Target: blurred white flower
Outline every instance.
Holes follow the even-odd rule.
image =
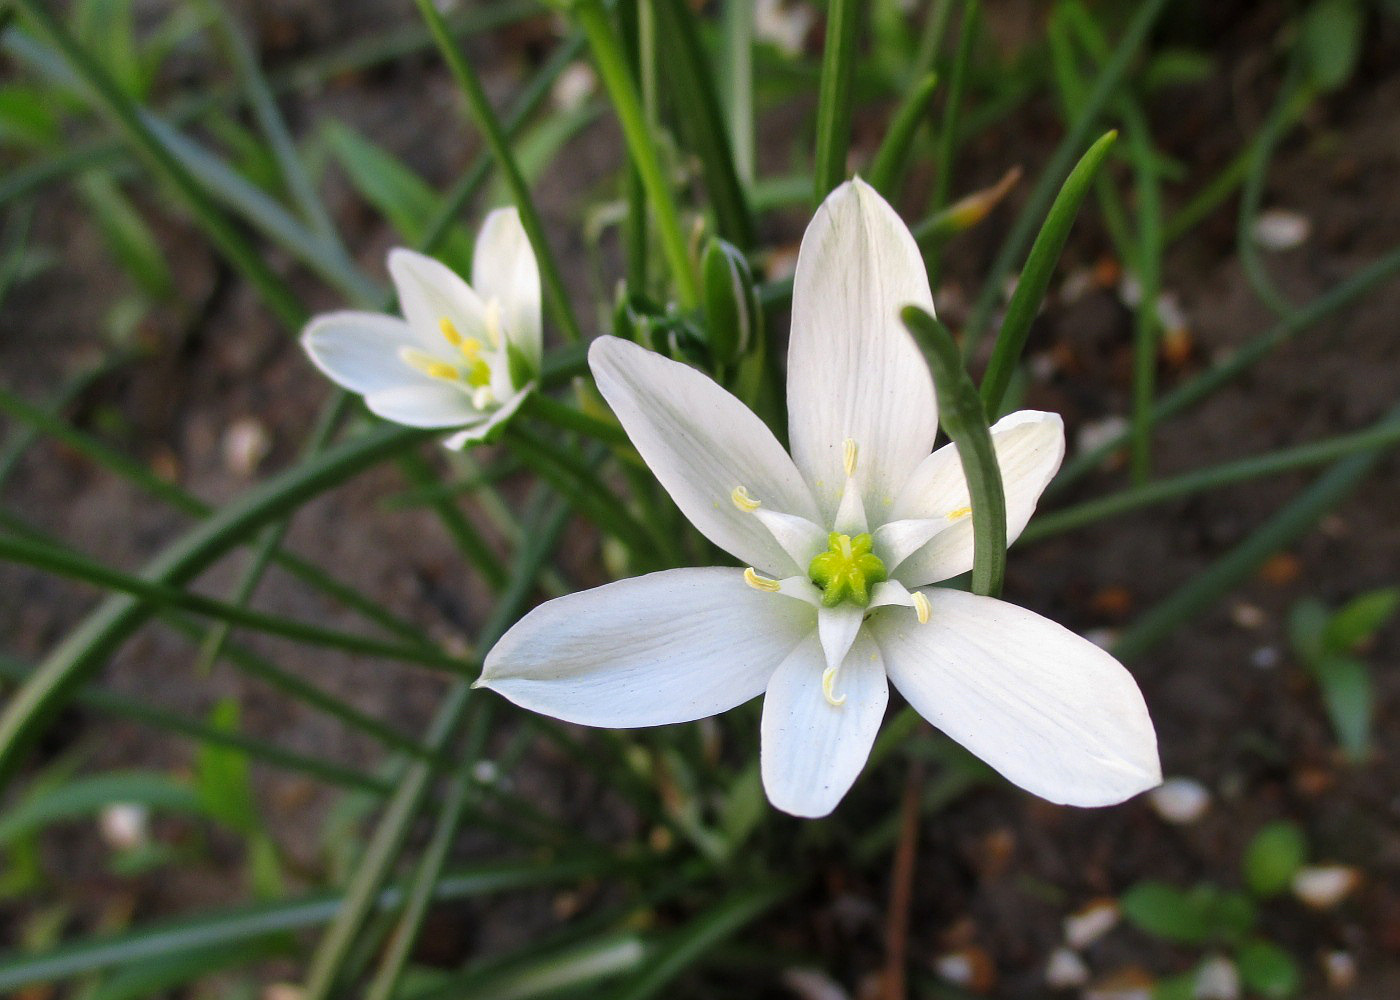
[[[404,317],[356,311],[327,312],[312,319],[302,334],[301,343],[315,365],[340,386],[363,395],[368,409],[387,420],[418,428],[463,428],[444,442],[454,450],[481,438],[515,412],[531,389],[541,361],[541,289],[536,259],[515,208],[502,208],[488,214],[474,249],[471,286],[442,263],[402,247],[389,253],[388,264]]]
[[[938,428],[934,392],[927,366],[898,316],[907,303],[933,309],[924,264],[910,231],[873,188],[856,179],[829,195],[804,236],[795,277],[788,377],[790,456],[760,419],[703,373],[609,336],[594,342],[589,358],[598,386],[654,474],[699,531],[749,568],[683,568],[630,579],[544,603],[520,621],[489,651],[480,682],[526,708],[575,723],[620,728],[678,723],[715,715],[764,693],[760,764],[767,795],[776,807],[799,816],[823,816],[834,808],[862,769],[886,710],[890,680],[918,712],[1017,784],[1054,802],[1090,806],[1116,803],[1160,781],[1155,734],[1135,681],[1111,655],[1055,623],[1003,601],[930,586],[971,570],[974,550],[968,490],[954,446],[930,453]],[[1064,454],[1062,421],[1054,414],[1020,410],[992,428],[1006,496],[1009,541],[1019,535]]]

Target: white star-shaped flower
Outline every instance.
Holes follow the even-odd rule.
[[[702,373],[616,338],[601,338],[590,349],[597,384],[645,461],[692,524],[749,568],[692,568],[660,572],[550,601],[525,616],[489,651],[480,683],[531,710],[584,725],[624,728],[685,722],[720,713],[764,693],[760,755],[764,785],[774,806],[800,816],[825,816],[840,801],[865,763],[886,709],[890,681],[923,716],[1015,783],[1053,802],[1089,806],[1117,803],[1161,781],[1155,734],[1138,686],[1123,666],[1100,648],[1049,620],[1000,600],[929,586],[969,571],[973,560],[970,500],[958,455],[951,445],[930,454],[937,430],[934,390],[927,367],[898,317],[903,305],[933,306],[922,258],[907,227],[871,187],[856,179],[830,194],[804,236],[795,279],[788,379],[790,457],[760,418]],[[1062,421],[1054,414],[1022,410],[999,421],[992,432],[1005,486],[1009,539],[1019,535],[1064,454]]]
[[[516,411],[530,391],[541,362],[541,291],[537,261],[514,207],[494,210],[486,217],[474,249],[471,285],[439,261],[400,247],[389,253],[388,264],[404,318],[355,310],[320,314],[307,325],[300,342],[315,365],[341,387],[363,395],[367,407],[379,416],[404,425],[428,428],[463,428],[444,442],[454,449],[481,438]]]

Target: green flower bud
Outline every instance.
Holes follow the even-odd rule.
[[[717,237],[712,237],[707,244],[701,260],[703,308],[706,328],[705,337],[712,362],[716,365],[732,364],[753,348],[761,334],[763,316],[751,269],[744,254],[733,245]]]

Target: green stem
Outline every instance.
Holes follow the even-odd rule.
[[[923,122],[935,92],[937,80],[936,74],[930,73],[917,82],[897,109],[872,162],[868,179],[870,184],[888,198],[892,197],[905,168],[913,146],[913,138],[918,128]]]
[[[814,173],[813,205],[820,204],[832,190],[845,180],[850,139],[853,98],[852,90],[862,4],[854,0],[830,0],[818,97]]]
[[[726,0],[723,11],[723,26],[726,90],[730,143],[733,150],[735,167],[742,182],[751,186],[756,175],[754,108],[753,34],[755,13],[753,0]]]
[[[452,36],[448,25],[432,0],[417,0],[420,12],[432,33],[442,55],[463,93],[476,124],[481,131],[508,187],[537,260],[542,281],[553,317],[569,341],[582,341],[582,333],[569,301],[567,292],[525,180],[516,161],[508,140],[490,104],[478,76]]]
[[[929,208],[930,214],[938,212],[948,203],[952,189],[952,168],[959,138],[958,119],[979,25],[980,7],[978,0],[964,0],[958,44],[949,78],[949,84],[937,141],[934,191]]]
[[[1149,125],[1140,108],[1131,102],[1123,102],[1135,172],[1138,211],[1136,264],[1140,298],[1135,311],[1132,400],[1130,416],[1130,473],[1135,483],[1141,485],[1150,478],[1152,421],[1160,327],[1158,306],[1161,278],[1161,203]]]
[[[962,364],[960,352],[950,333],[937,319],[916,306],[906,306],[900,315],[923,354],[935,382],[941,427],[956,446],[971,498],[974,553],[972,592],[985,596],[998,597],[1003,585],[1007,544],[1006,505],[1003,483],[982,398]]]
[[[618,116],[631,159],[638,171],[652,208],[663,249],[675,281],[680,305],[687,310],[697,307],[700,300],[698,282],[681,225],[680,214],[643,110],[638,93],[619,43],[600,0],[580,0],[572,9],[591,46],[600,75]]]

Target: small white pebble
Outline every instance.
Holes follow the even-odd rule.
[[[1194,1000],[1238,1000],[1241,993],[1240,978],[1235,964],[1225,956],[1216,955],[1206,958],[1198,968],[1193,990]]]
[[[1185,330],[1189,327],[1179,296],[1175,292],[1169,291],[1161,294],[1157,301],[1157,315],[1163,330],[1169,333]]]
[[[1332,951],[1323,956],[1322,963],[1328,984],[1334,991],[1343,991],[1351,989],[1355,982],[1357,971],[1356,961],[1350,953],[1343,951]]]
[[[1113,900],[1103,899],[1092,903],[1065,918],[1063,928],[1065,941],[1072,949],[1081,950],[1097,941],[1116,926],[1120,918],[1120,911],[1117,903]]]
[[[1231,610],[1231,617],[1235,624],[1243,628],[1257,629],[1263,626],[1267,621],[1267,614],[1256,605],[1241,602],[1234,605]]]
[[[302,1000],[304,993],[300,986],[289,983],[275,983],[267,986],[262,993],[262,1000]]]
[[[561,72],[551,91],[551,99],[557,109],[567,112],[577,110],[590,98],[597,88],[597,78],[591,66],[584,61],[577,61],[572,63]]]
[[[940,977],[956,986],[967,987],[971,985],[976,972],[972,958],[966,952],[955,952],[940,956],[935,959],[934,966]]]
[[[1059,947],[1052,952],[1047,962],[1045,973],[1046,984],[1052,989],[1060,990],[1080,987],[1087,984],[1090,975],[1088,967],[1080,956],[1074,951],[1065,947]]]
[[[223,434],[222,447],[225,466],[237,475],[246,477],[253,474],[271,449],[271,438],[263,424],[254,418],[246,417],[235,420]]]
[[[1124,271],[1119,283],[1118,290],[1120,300],[1127,308],[1134,309],[1142,302],[1142,286],[1137,276],[1129,272]]]
[[[1065,279],[1061,287],[1059,296],[1062,303],[1068,304],[1075,302],[1098,286],[1096,274],[1092,268],[1083,267],[1071,272]]]
[[[1262,646],[1253,651],[1250,658],[1251,665],[1260,670],[1271,670],[1277,667],[1281,660],[1281,655],[1277,647],[1271,646]]]
[[[472,765],[472,776],[475,781],[484,785],[493,785],[499,780],[500,776],[499,766],[493,761],[487,760],[480,760]]]
[[[1360,873],[1353,867],[1336,864],[1302,866],[1295,874],[1292,883],[1292,891],[1299,900],[1316,909],[1329,909],[1337,905],[1356,888],[1360,881]]]
[[[1111,415],[1094,421],[1087,421],[1080,426],[1076,439],[1076,448],[1079,453],[1091,452],[1128,431],[1129,423],[1125,417],[1118,415]]]
[[[1310,219],[1297,212],[1284,209],[1269,209],[1260,213],[1255,221],[1252,232],[1253,239],[1261,248],[1271,251],[1284,251],[1298,247],[1308,239],[1311,229]]]
[[[127,850],[142,846],[149,840],[149,811],[146,806],[130,803],[116,803],[103,808],[99,816],[99,825],[101,834],[105,842],[114,849]]]
[[[814,12],[805,4],[787,4],[784,0],[758,0],[754,14],[754,34],[757,39],[771,43],[788,55],[797,55],[802,51],[806,37],[813,23]]]
[[[1122,630],[1104,627],[1086,630],[1081,637],[1102,649],[1110,652],[1120,635]]]
[[[1169,823],[1184,825],[1196,822],[1207,812],[1211,802],[1211,793],[1204,785],[1194,779],[1185,777],[1175,777],[1167,780],[1149,793],[1149,802],[1160,817]]]
[[[792,968],[784,971],[781,977],[784,986],[800,1000],[849,1000],[849,995],[845,989],[824,972],[813,969]]]

